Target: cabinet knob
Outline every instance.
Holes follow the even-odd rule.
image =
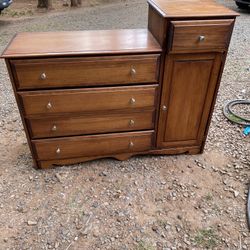
[[[201,35],[200,37],[199,35],[199,41],[201,42],[205,40],[205,36]]]
[[[57,130],[57,126],[55,125],[53,125],[51,129],[53,132]]]
[[[133,66],[131,69],[131,76],[135,76],[136,74],[136,70]]]
[[[56,153],[56,154],[60,154],[61,152],[60,148],[57,148]]]
[[[163,111],[166,111],[167,110],[167,106],[165,105],[163,105],[162,108]]]
[[[136,103],[136,102],[135,98],[131,98],[130,101],[131,106],[132,105]]]
[[[48,102],[47,107],[46,105],[47,109],[51,109],[52,107],[52,106],[51,102]]]
[[[131,119],[129,122],[129,126],[131,126],[131,127],[135,125],[135,121]]]
[[[40,76],[41,79],[44,80],[47,78],[46,73],[44,71]]]
[[[129,148],[133,148],[134,146],[134,144],[131,140],[129,143]]]

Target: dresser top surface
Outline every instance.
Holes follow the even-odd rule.
[[[161,13],[161,15],[167,18],[171,18],[180,17],[184,18],[187,17],[215,17],[232,16],[236,16],[240,15],[236,12],[219,4],[214,0],[148,0],[148,3],[151,5]]]
[[[123,29],[121,30],[107,30],[85,31],[73,31],[51,32],[34,32],[20,33],[16,35],[2,54],[2,58],[11,58],[34,57],[70,56],[93,55],[125,54],[144,53],[156,53],[161,52],[160,46],[150,32],[146,29]]]

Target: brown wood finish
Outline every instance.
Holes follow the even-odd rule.
[[[238,13],[217,3],[213,0],[148,0],[148,3],[160,13],[163,17],[168,19],[173,18],[177,19],[178,18],[182,19],[183,18],[195,18],[200,17],[198,18],[217,17],[235,17],[239,15]]]
[[[159,12],[158,12],[151,6],[149,6],[148,19],[148,28],[149,30],[163,48],[167,47],[166,46],[166,43],[165,45],[167,38],[166,40],[167,32],[167,23],[166,19],[162,18],[162,17]]]
[[[131,131],[154,129],[155,114],[154,110],[143,110],[135,112],[125,113],[119,111],[119,113],[96,114],[84,115],[78,114],[65,117],[64,116],[60,117],[56,116],[44,118],[36,118],[28,119],[27,122],[29,124],[30,132],[32,138],[42,138],[51,137],[79,135],[93,134],[114,132]]]
[[[19,90],[63,87],[84,86],[113,85],[117,85],[139,83],[153,83],[158,81],[159,55],[141,55],[137,56],[127,56],[105,57],[92,57],[70,58],[58,58],[50,59],[12,60],[11,62],[16,80],[17,87]]]
[[[2,55],[6,62],[35,166],[46,168],[56,165],[72,164],[105,157],[111,157],[121,160],[140,154],[178,154],[182,153],[195,154],[202,152],[207,134],[233,28],[235,19],[238,14],[210,0],[149,0],[148,29],[100,31],[67,32],[25,33],[18,34],[9,45]],[[206,37],[200,43],[196,42],[200,36]]]
[[[87,136],[79,136],[63,138],[53,139],[49,139],[33,140],[32,142],[36,150],[38,160],[43,160],[64,159],[78,157],[103,155],[124,153],[141,151],[148,150],[152,149],[153,135],[153,131],[146,131],[144,132],[131,132],[125,133],[97,135]]]
[[[44,115],[64,113],[92,112],[118,110],[128,109],[129,110],[134,110],[140,108],[154,108],[156,100],[157,89],[157,85],[148,85],[144,86],[122,87],[115,87],[92,89],[73,89],[69,90],[39,91],[19,92],[18,94],[22,101],[25,115],[27,118],[35,115]]]
[[[1,56],[4,58],[35,57],[73,56],[86,55],[108,55],[121,54],[156,53],[161,52],[161,48],[152,35],[147,29],[124,29],[120,30],[112,30],[78,31],[47,32],[29,32],[17,34]]]
[[[118,160],[123,161],[128,159],[133,156],[140,155],[142,156],[147,154],[156,155],[167,155],[182,154],[186,153],[187,154],[197,154],[201,151],[199,146],[195,146],[189,147],[191,146],[187,147],[179,147],[163,149],[154,149],[141,152],[126,153],[118,154],[105,155],[82,157],[64,159],[60,159],[46,160],[38,161],[38,165],[39,167],[44,169],[51,168],[56,166],[60,166],[72,164],[81,163],[102,158],[114,158]]]
[[[168,147],[194,145],[200,145],[203,139],[203,135],[205,130],[214,92],[216,86],[222,60],[221,58],[221,54],[213,53],[215,54],[196,54],[174,55],[168,56],[165,66],[165,78],[164,76],[161,104],[161,108],[165,105],[168,109],[160,111],[160,118],[158,135],[157,140],[158,147]]]
[[[17,91],[14,78],[12,73],[10,64],[9,60],[5,60],[5,61],[9,75],[12,87],[14,93],[15,99],[17,103],[19,113],[21,118],[22,124],[24,128],[24,130],[27,140],[30,151],[32,156],[33,161],[33,165],[36,169],[38,166],[37,161],[36,161],[34,149],[31,142],[31,137],[23,115],[23,111],[21,103],[19,97],[18,99]]]
[[[229,20],[205,20],[201,21],[197,20],[193,21],[171,21],[171,30],[173,38],[172,43],[170,45],[170,49],[172,52],[185,51],[185,50],[189,51],[208,50],[213,51],[213,49],[221,49],[223,52],[227,48],[230,40],[232,27],[234,23],[233,19]],[[204,40],[200,40],[200,37],[204,37]]]

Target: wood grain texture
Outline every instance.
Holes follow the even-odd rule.
[[[149,30],[161,46],[163,49],[166,47],[167,25],[168,23],[166,19],[161,16],[159,12],[158,12],[151,6],[149,6],[148,15],[148,28]]]
[[[153,131],[145,131],[143,132],[133,132],[125,133],[109,134],[97,135],[85,136],[65,137],[67,138],[49,139],[33,140],[32,142],[36,150],[38,160],[43,160],[64,159],[77,157],[81,157],[88,156],[86,157],[95,156],[113,154],[125,153],[141,151],[148,150],[152,148],[153,136]],[[56,152],[60,148],[60,153]]]
[[[17,87],[19,90],[32,89],[53,88],[60,87],[87,86],[116,85],[127,84],[156,82],[158,81],[159,67],[159,55],[137,55],[139,56],[92,57],[70,58],[39,59],[27,60],[12,60],[11,62],[16,81]],[[45,79],[41,78],[42,74],[45,74]]]
[[[72,164],[81,163],[102,158],[114,158],[118,160],[123,161],[128,159],[133,156],[139,155],[140,156],[148,154],[153,155],[165,155],[182,154],[186,153],[187,154],[199,154],[200,152],[200,147],[196,146],[191,146],[193,147],[188,146],[190,147],[179,147],[164,149],[154,149],[141,152],[124,153],[120,154],[112,154],[104,156],[97,156],[81,157],[64,159],[60,159],[46,160],[38,161],[37,163],[40,168],[45,169],[51,168],[56,166],[60,166]]]
[[[31,142],[31,137],[25,120],[24,115],[23,109],[19,98],[18,96],[16,87],[14,77],[12,73],[10,62],[8,59],[5,59],[5,61],[9,75],[12,87],[14,93],[15,99],[17,103],[18,109],[21,119],[24,130],[27,140],[30,151],[32,156],[33,161],[33,165],[36,169],[38,167],[37,162],[35,158],[35,154],[33,146]]]
[[[163,17],[168,18],[188,18],[205,17],[203,18],[210,17],[234,17],[240,15],[236,12],[231,10],[232,9],[227,8],[220,4],[216,3],[216,1],[210,0],[154,0],[148,0],[148,3],[158,11]]]
[[[161,102],[161,106],[165,105],[167,109],[166,111],[162,110],[160,112],[160,122],[157,140],[158,147],[191,146],[200,145],[202,142],[213,97],[222,61],[220,53],[211,54],[196,54],[176,55],[168,56],[165,66],[165,70],[166,74],[164,79]]]
[[[234,24],[234,18],[229,20],[210,20],[196,21],[198,20],[192,21],[173,21],[171,22],[172,44],[170,44],[170,50],[173,52],[184,51],[186,50],[191,51],[208,50],[213,51],[213,49],[217,49],[226,50],[229,44],[230,39],[231,35],[232,27]],[[205,41],[200,41],[199,38],[200,36],[204,36]]]
[[[50,117],[27,119],[27,123],[29,124],[30,133],[33,139],[36,138],[42,138],[51,137],[79,135],[94,134],[114,132],[131,131],[154,129],[155,114],[154,110],[142,110],[138,112],[123,112],[119,111],[119,113],[106,113],[88,115],[84,115],[78,114],[65,117],[56,116]]]
[[[123,109],[133,110],[141,108],[154,108],[155,106],[157,91],[157,85],[148,85],[144,86],[122,87],[94,88],[96,89],[78,89],[66,90],[44,91],[39,91],[19,92],[18,94],[23,103],[24,113],[26,117],[37,115],[41,115],[58,114],[63,113],[68,115],[72,113],[86,112],[90,113],[100,111],[122,110]],[[51,108],[46,108],[50,102]]]
[[[147,29],[124,29],[120,30],[107,30],[85,31],[42,32],[34,32],[20,33],[15,36],[12,41],[3,53],[2,58],[35,57],[45,57],[49,56],[52,57],[60,55],[68,56],[91,55],[100,55],[142,53],[154,53],[161,52],[161,48],[152,35]]]

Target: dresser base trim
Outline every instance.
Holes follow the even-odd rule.
[[[138,155],[165,155],[186,154],[191,154],[189,155],[197,154],[201,153],[201,147],[199,146],[193,146],[191,147],[181,147],[177,148],[159,149],[154,149],[149,151],[118,154],[109,155],[101,156],[81,157],[77,158],[62,159],[60,160],[54,159],[56,160],[37,161],[36,167],[37,166],[38,168],[47,169],[52,168],[57,166],[61,166],[80,163],[84,163],[85,162],[103,158],[114,158],[120,161],[123,161],[128,159],[133,156]]]

